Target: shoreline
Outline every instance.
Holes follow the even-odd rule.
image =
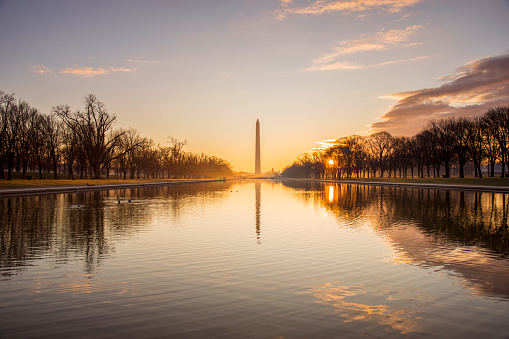
[[[83,192],[104,190],[123,189],[156,186],[166,186],[178,184],[221,182],[240,180],[254,180],[258,178],[230,178],[226,179],[194,179],[184,180],[180,179],[161,181],[145,182],[104,184],[82,185],[60,186],[27,187],[9,188],[0,188],[0,198],[6,197],[39,195]],[[294,178],[281,178],[276,181],[294,181],[337,184],[364,185],[379,186],[398,187],[457,190],[476,191],[504,193],[509,193],[509,186],[467,184],[447,183],[402,182],[392,181],[346,180],[324,179]],[[269,178],[262,178],[262,180],[272,180]]]
[[[338,184],[368,185],[377,186],[401,187],[416,188],[438,189],[459,190],[491,192],[504,193],[509,193],[509,186],[480,185],[472,184],[453,184],[431,183],[420,183],[383,181],[345,180],[323,179],[313,179],[291,178],[285,178],[284,180],[294,181],[315,182]]]
[[[131,183],[123,183],[91,185],[84,186],[80,185],[72,186],[51,186],[31,188],[30,187],[6,189],[0,189],[0,198],[7,197],[51,194],[72,193],[105,190],[133,188],[156,186],[166,186],[178,184],[200,183],[219,182],[224,182],[238,179],[202,179],[180,180],[175,179],[174,181],[167,181]]]

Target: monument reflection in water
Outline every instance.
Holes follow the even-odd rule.
[[[478,337],[505,338],[509,332],[509,274],[507,217],[509,206],[505,194],[353,185],[336,185],[293,182],[242,181],[236,182],[181,185],[95,192],[0,199],[0,337],[148,337],[299,337],[328,338],[365,336],[384,337]]]
[[[255,182],[255,222],[257,239],[257,243],[260,244],[261,242],[260,235],[261,237],[261,184],[259,181]]]

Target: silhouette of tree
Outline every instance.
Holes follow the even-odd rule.
[[[469,120],[465,118],[461,118],[457,119],[453,118],[450,118],[445,120],[446,121],[448,130],[452,133],[453,143],[453,148],[455,153],[457,157],[457,163],[459,167],[459,177],[464,179],[464,166],[470,159],[468,139],[469,135],[468,132],[468,128]]]
[[[312,171],[314,177],[317,178],[322,178],[325,176],[326,170],[326,166],[327,158],[324,152],[322,151],[316,151],[312,153],[310,158]]]
[[[498,146],[494,130],[493,132],[494,127],[487,122],[486,116],[481,117],[485,131],[485,134],[483,139],[483,143],[485,148],[487,158],[490,165],[490,171],[489,176],[494,178],[495,174],[495,164],[498,159],[500,155],[500,150]]]
[[[137,130],[133,128],[130,128],[126,130],[122,129],[117,132],[122,135],[118,140],[117,146],[115,150],[113,158],[117,159],[117,163],[122,172],[125,180],[129,170],[130,172],[130,179],[134,179],[136,171],[141,165],[141,157],[139,153],[141,149],[148,143],[148,139],[142,138]]]
[[[304,153],[306,154],[302,154],[298,157],[298,161],[300,165],[305,178],[311,178],[313,173],[313,167],[311,158],[310,154]]]
[[[44,130],[40,128],[39,123],[43,117],[37,109],[31,107],[26,103],[21,105],[18,109],[26,111],[20,114],[26,114],[27,118],[20,121],[19,131],[19,135],[15,151],[15,158],[17,158],[16,162],[21,165],[22,175],[22,179],[26,179],[26,173],[30,159],[33,154],[33,143],[36,138],[36,134],[41,132]]]
[[[339,138],[332,146],[325,150],[326,157],[334,159],[334,165],[325,168],[330,168],[333,178],[350,177],[355,172],[359,178],[361,172],[368,171],[368,176],[376,176],[377,171],[382,178],[387,171],[390,178],[394,171],[394,176],[407,176],[409,169],[413,178],[415,168],[419,177],[431,176],[430,172],[433,167],[433,177],[440,175],[442,165],[445,170],[444,177],[450,177],[452,165],[459,167],[459,177],[465,177],[465,169],[469,161],[473,163],[475,176],[482,177],[482,164],[490,163],[490,176],[494,177],[495,163],[500,162],[502,166],[502,176],[505,176],[505,165],[509,163],[509,107],[496,107],[491,109],[482,116],[467,118],[449,118],[429,121],[427,125],[418,133],[412,137],[393,137],[388,132],[382,131],[373,134],[367,138],[352,136]],[[309,176],[309,171],[307,167],[313,164],[308,155],[301,155],[295,163],[287,167],[285,173],[296,173],[302,176]]]
[[[137,178],[140,179],[141,177],[141,172],[144,170],[145,176],[151,165],[150,157],[152,152],[151,151],[154,143],[153,140],[145,137],[144,137],[139,141],[139,145],[135,148],[134,155],[134,163],[136,164]]]
[[[72,112],[68,105],[53,106],[53,115],[44,115],[23,100],[16,101],[13,95],[0,91],[0,179],[5,178],[4,170],[7,166],[7,177],[11,180],[13,171],[21,172],[21,177],[25,179],[27,171],[38,169],[40,178],[45,174],[53,172],[53,178],[58,178],[59,168],[67,168],[69,178],[73,178],[74,169],[80,170],[80,178],[88,177],[100,178],[104,169],[108,178],[113,164],[118,176],[121,171],[125,179],[130,172],[130,178],[153,177],[183,178],[192,177],[208,177],[232,172],[230,164],[222,159],[204,154],[194,154],[183,150],[187,142],[171,137],[168,146],[154,146],[152,139],[141,136],[135,128],[112,130],[116,117],[108,113],[103,104],[92,94],[85,97],[85,110]],[[464,177],[466,164],[472,161],[476,176],[482,177],[482,165],[490,163],[490,176],[494,176],[495,164],[500,163],[502,168],[501,176],[505,177],[506,165],[509,161],[509,107],[498,106],[489,110],[481,117],[432,120],[414,137],[394,137],[385,130],[364,137],[354,135],[340,138],[327,150],[301,155],[291,166],[287,166],[283,173],[306,177],[323,178],[329,171],[333,178],[368,176],[384,175],[406,177],[409,169],[413,178],[415,168],[419,177],[429,176],[432,167],[434,177],[440,174],[442,165],[445,169],[445,177],[450,177],[452,165],[459,166],[459,177]],[[330,158],[335,159],[333,164],[327,163]]]
[[[489,110],[485,115],[485,120],[498,143],[500,153],[501,171],[501,177],[504,178],[505,176],[505,165],[507,162],[507,156],[509,137],[509,107],[498,106]]]
[[[412,154],[416,162],[418,169],[418,173],[420,170],[420,177],[424,177],[424,169],[426,169],[426,176],[430,178],[430,171],[433,166],[434,162],[434,150],[433,141],[431,133],[427,130],[423,130],[412,138]]]
[[[416,135],[408,139],[408,149],[409,155],[412,159],[412,164],[416,167],[417,171],[417,176],[422,178],[423,176],[424,178],[425,156],[424,154],[425,152],[424,148],[420,144],[419,140],[418,135]],[[412,178],[414,174],[414,169],[412,166],[411,172]]]
[[[185,152],[182,150],[187,143],[187,139],[182,141],[174,137],[170,137],[169,140],[171,144],[170,149],[170,156],[168,165],[169,173],[171,173],[173,178],[180,178],[183,174],[185,168],[189,163],[188,161],[189,159]]]
[[[116,118],[114,115],[110,115],[106,110],[104,104],[97,99],[95,95],[89,94],[85,99],[85,111],[81,111],[71,112],[68,106],[58,106],[53,108],[53,112],[59,116],[68,128],[72,129],[78,137],[85,151],[88,162],[92,168],[94,178],[98,179],[101,178],[101,171],[109,154],[115,146],[122,133],[114,134],[108,139],[107,134]]]
[[[296,161],[291,165],[288,166],[284,168],[282,172],[282,176],[286,177],[295,178],[305,178],[307,177],[307,173],[305,167],[301,164]]]
[[[334,167],[336,167],[338,177],[344,176],[341,174],[344,173],[347,178],[351,178],[353,173],[355,173],[357,177],[360,177],[360,173],[364,168],[366,164],[366,156],[364,138],[357,135],[351,135],[353,136],[344,137],[336,140],[332,146],[325,150],[324,154],[326,158],[330,158],[334,160]],[[325,161],[322,160],[323,166],[325,166]]]
[[[373,154],[377,160],[379,168],[381,178],[382,176],[383,178],[387,160],[393,150],[394,144],[394,139],[391,134],[385,131],[381,131],[375,133],[370,136],[369,143],[371,150]]]
[[[464,126],[466,130],[467,136],[467,143],[468,151],[470,155],[474,165],[475,176],[481,178],[482,176],[481,166],[487,154],[485,145],[484,141],[487,136],[486,133],[486,127],[484,122],[482,118],[478,117],[474,117],[471,119],[464,119]]]
[[[413,178],[413,168],[415,165],[411,152],[411,148],[410,139],[407,137],[394,137],[394,143],[392,158],[392,164],[394,172],[394,177],[396,177],[396,172],[398,171],[400,177],[407,177],[408,169],[411,168]]]
[[[121,169],[125,178],[130,172],[130,178],[147,176],[183,178],[195,175],[206,177],[213,175],[232,175],[231,165],[223,159],[202,154],[198,155],[183,151],[187,141],[181,141],[175,138],[170,138],[170,146],[154,146],[153,140],[141,136],[134,128],[113,130],[112,125],[116,118],[108,113],[101,102],[92,94],[85,97],[85,110],[72,112],[69,106],[63,104],[52,108],[53,115],[44,115],[24,101],[17,102],[13,95],[0,91],[0,179],[4,179],[4,168],[8,167],[8,178],[10,179],[14,170],[22,173],[24,179],[28,170],[37,168],[41,179],[45,173],[53,172],[53,178],[57,179],[60,167],[67,168],[68,178],[73,178],[75,169],[80,172],[80,178],[92,177],[99,178],[105,169],[108,178],[112,164],[116,166],[117,176]]]
[[[58,165],[58,159],[60,151],[60,147],[62,140],[62,126],[61,122],[56,120],[54,115],[49,116],[43,116],[42,123],[43,136],[46,142],[46,147],[48,163],[49,163],[50,159],[53,165],[53,172],[54,176],[53,179],[58,179],[58,173],[57,169]]]
[[[27,123],[30,119],[30,115],[33,111],[30,106],[26,101],[19,100],[17,104],[9,105],[5,113],[6,123],[7,123],[5,144],[5,157],[8,170],[8,175],[7,180],[11,180],[13,169],[16,163],[18,150],[23,134],[27,128]]]
[[[143,161],[145,172],[145,176],[155,178],[159,178],[161,168],[161,164],[159,160],[159,154],[158,150],[153,145],[153,141],[149,138],[149,144],[143,150]]]
[[[434,149],[435,151],[435,164],[437,167],[437,174],[439,174],[439,166],[443,164],[445,171],[445,177],[450,177],[450,171],[454,155],[454,133],[453,129],[454,127],[449,120],[443,119],[441,120],[431,120],[428,124],[426,128],[429,132],[435,145]]]
[[[13,113],[15,102],[14,94],[7,94],[0,90],[0,179],[5,179],[4,172],[4,166],[7,160],[8,141],[10,137],[9,132],[9,122]]]
[[[346,137],[336,140],[335,144],[326,150],[326,156],[333,159],[334,176],[338,179],[342,178],[344,172],[348,178],[351,176],[352,168],[352,157],[349,149],[345,142]]]
[[[64,125],[62,125],[61,137],[62,143],[61,152],[63,161],[67,169],[68,178],[73,180],[74,174],[73,167],[77,160],[77,156],[79,151],[80,146],[79,145],[79,141],[75,133],[71,129]]]

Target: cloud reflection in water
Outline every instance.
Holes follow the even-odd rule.
[[[384,326],[389,326],[402,334],[406,334],[414,332],[419,332],[419,317],[416,315],[418,306],[415,302],[416,296],[408,296],[408,300],[403,291],[390,291],[378,289],[373,286],[362,285],[350,286],[344,286],[341,282],[337,281],[318,285],[312,286],[310,290],[318,303],[334,307],[339,315],[347,322],[363,321]],[[401,305],[406,305],[409,300],[414,304],[403,309]]]

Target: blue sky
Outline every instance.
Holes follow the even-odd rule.
[[[479,115],[494,104],[509,104],[509,0],[463,0],[279,1],[275,0],[141,1],[44,1],[4,0],[0,2],[0,29],[3,33],[0,51],[0,89],[25,100],[45,113],[50,113],[53,105],[68,104],[74,110],[83,108],[84,96],[94,93],[117,118],[116,127],[133,127],[157,143],[166,144],[169,136],[188,140],[187,150],[218,156],[230,161],[236,170],[254,171],[255,121],[260,118],[262,137],[262,170],[280,169],[289,164],[300,154],[316,147],[318,141],[356,134],[367,134],[375,128],[384,129],[396,135],[413,135],[431,118]]]

